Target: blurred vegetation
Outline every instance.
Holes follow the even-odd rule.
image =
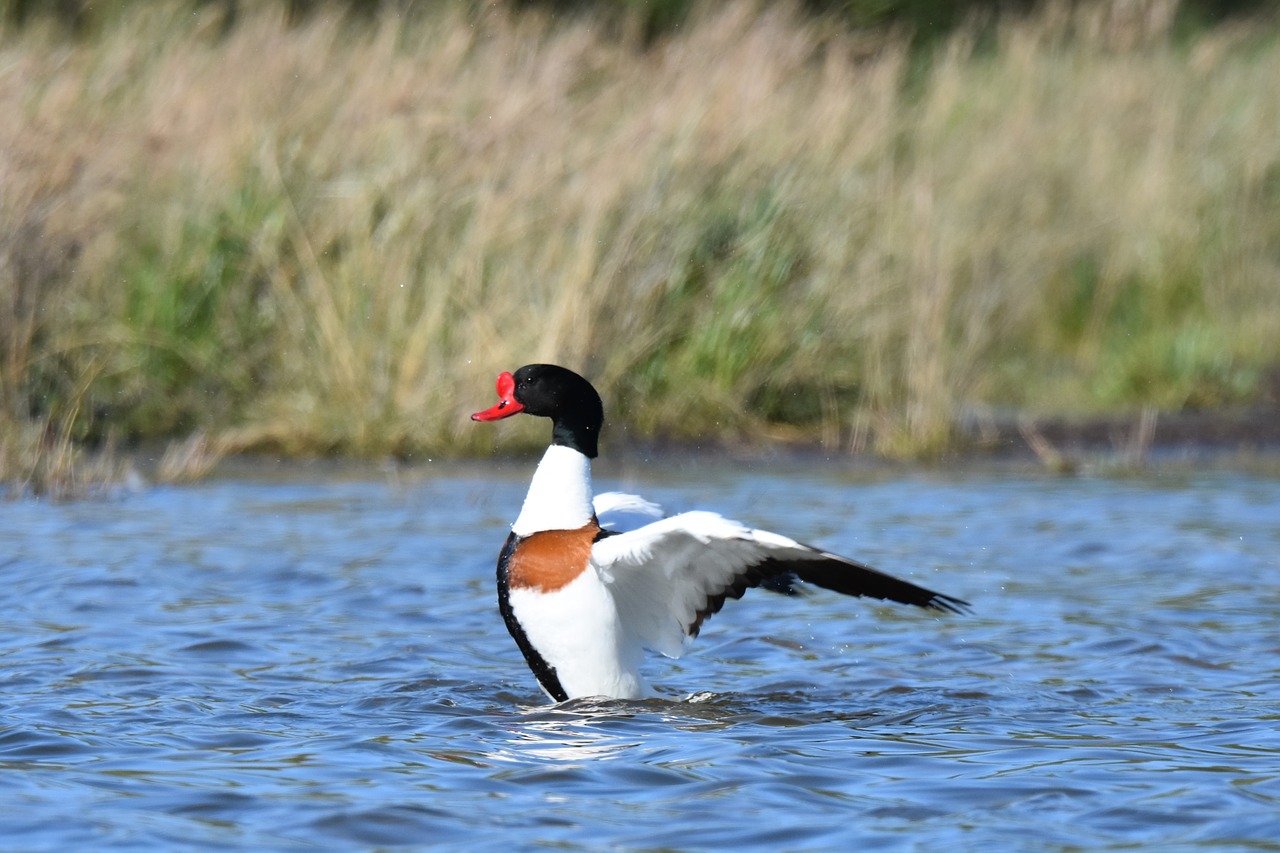
[[[1273,17],[1251,15],[1180,31],[1185,16],[1241,11],[1236,4],[1142,0],[1060,3],[957,23],[929,47],[912,40],[911,23],[929,3],[644,3],[625,16],[584,3],[233,3],[223,0],[38,4],[8,0],[0,39],[0,347],[0,480],[44,488],[84,479],[86,452],[155,439],[188,439],[177,456],[202,470],[218,454],[245,449],[365,455],[484,452],[498,439],[465,417],[488,404],[495,373],[536,359],[566,362],[593,377],[607,400],[614,438],[783,437],[909,457],[954,448],[961,414],[1002,409],[1048,414],[1197,409],[1259,402],[1280,355],[1280,36]],[[542,442],[543,428],[503,430],[502,444]],[[873,31],[831,24],[835,14],[854,22],[907,21]]]
[[[902,27],[926,39],[949,34],[959,25],[1030,11],[1043,4],[1043,0],[853,0],[759,0],[757,7],[792,6],[809,16],[833,21],[851,28]],[[641,33],[646,41],[677,32],[703,0],[507,0],[512,7],[541,10],[563,16],[589,17],[628,31]],[[314,15],[342,14],[349,23],[372,20],[386,13],[428,19],[447,7],[471,16],[481,15],[492,3],[485,0],[274,0],[289,22],[297,24]],[[83,34],[97,30],[124,15],[133,0],[0,0],[5,20],[20,26],[37,21],[52,21],[69,32]],[[1200,27],[1232,17],[1274,11],[1274,0],[1176,0],[1154,4],[1137,0],[1110,0],[1119,15],[1138,16],[1162,5],[1179,25]],[[271,0],[187,0],[198,13],[214,13],[224,27],[231,28],[242,12]]]

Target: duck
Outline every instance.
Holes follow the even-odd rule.
[[[531,364],[497,376],[498,403],[471,416],[474,422],[491,422],[521,414],[551,419],[551,440],[534,473],[520,511],[499,554],[496,571],[499,612],[544,694],[556,703],[582,698],[643,699],[659,695],[640,672],[646,649],[674,659],[681,656],[709,617],[753,587],[793,595],[801,584],[809,584],[849,596],[892,601],[942,613],[967,613],[970,603],[892,576],[865,564],[707,511],[690,511],[668,516],[659,506],[640,497],[616,492],[592,494],[591,461],[596,458],[604,417],[603,401],[589,381],[570,369],[555,364]]]

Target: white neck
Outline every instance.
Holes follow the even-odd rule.
[[[590,460],[578,450],[559,445],[550,445],[535,471],[520,514],[511,529],[519,536],[526,536],[539,531],[577,529],[587,524],[594,514],[590,476]]]

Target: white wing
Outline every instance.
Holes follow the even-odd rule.
[[[781,535],[751,528],[711,512],[690,512],[657,521],[633,531],[607,536],[594,544],[591,560],[613,595],[621,621],[646,646],[668,656],[678,657],[705,619],[719,610],[727,598],[740,598],[748,588],[764,584],[778,592],[790,592],[793,579],[803,580],[848,595],[885,599],[959,613],[967,603],[893,577],[857,562],[813,548]]]
[[[635,530],[665,516],[662,507],[639,496],[618,492],[606,492],[594,496],[593,507],[601,527],[619,533]]]

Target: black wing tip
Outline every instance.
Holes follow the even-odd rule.
[[[969,601],[939,593],[934,593],[930,599],[921,605],[927,609],[959,615],[969,615],[972,611],[972,606]]]
[[[761,589],[780,594],[790,596],[798,595],[799,591],[794,584],[800,580],[794,572],[787,571],[766,577],[760,581],[758,585]]]

